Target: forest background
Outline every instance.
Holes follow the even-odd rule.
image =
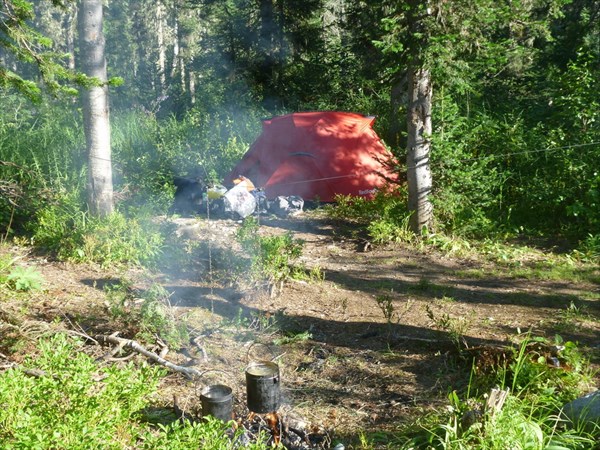
[[[173,192],[172,178],[201,165],[216,182],[228,172],[260,132],[261,118],[300,110],[344,110],[377,116],[376,129],[401,163],[406,159],[407,70],[417,60],[431,72],[433,90],[431,166],[436,229],[471,237],[495,234],[549,235],[597,254],[600,237],[600,143],[599,110],[600,31],[598,3],[593,0],[492,2],[482,0],[443,2],[233,0],[221,2],[193,0],[187,1],[137,1],[107,2],[104,13],[109,78],[120,81],[110,86],[113,167],[117,197],[123,199],[122,212],[131,204],[167,208]],[[2,110],[0,114],[0,178],[18,183],[24,207],[14,208],[6,194],[0,202],[0,224],[15,227],[43,214],[50,204],[81,204],[85,184],[86,154],[80,109],[74,96],[40,93],[22,80],[41,81],[35,59],[17,58],[7,50],[6,39],[2,53]],[[58,6],[42,1],[16,3],[31,7],[30,27],[41,34],[36,43],[44,57],[72,70],[77,69],[76,2]],[[59,72],[45,69],[46,87],[64,87]],[[409,11],[421,9],[425,17],[422,29],[411,28]],[[15,186],[4,181],[4,193]],[[38,194],[40,188],[55,201]]]

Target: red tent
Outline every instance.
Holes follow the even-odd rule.
[[[296,195],[308,200],[333,201],[336,194],[371,197],[378,190],[384,187],[387,179],[397,179],[386,165],[391,156],[371,126],[375,118],[345,112],[303,112],[276,117],[263,121],[263,131],[231,173],[228,182],[241,175],[250,179],[257,187],[265,189],[267,198]]]

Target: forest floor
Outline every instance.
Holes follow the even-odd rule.
[[[474,256],[460,258],[406,244],[382,247],[371,245],[352,231],[352,225],[306,213],[285,219],[261,219],[260,234],[290,233],[304,242],[301,263],[324,279],[309,281],[289,281],[272,293],[243,288],[245,279],[225,280],[218,277],[221,252],[234,248],[234,234],[240,223],[226,220],[177,219],[178,232],[193,240],[208,242],[193,266],[169,272],[108,269],[58,262],[19,248],[21,264],[35,266],[45,280],[43,290],[0,300],[0,319],[25,336],[63,327],[92,336],[120,332],[122,337],[133,337],[136,326],[123,317],[116,319],[109,314],[108,286],[117,286],[125,280],[141,289],[157,282],[168,292],[171,309],[178,321],[184,321],[196,343],[172,350],[165,357],[177,364],[191,366],[206,374],[200,380],[190,381],[180,373],[171,372],[160,385],[157,405],[172,406],[175,394],[179,408],[191,415],[199,414],[199,389],[217,381],[234,387],[237,415],[246,414],[244,371],[249,362],[259,359],[274,359],[281,368],[282,409],[333,438],[349,442],[362,431],[367,434],[388,433],[433,408],[445,408],[448,391],[465,388],[473,360],[458,358],[458,348],[495,348],[513,345],[528,333],[554,341],[555,335],[577,343],[596,368],[600,363],[600,268],[586,266],[572,271],[571,281],[561,281],[538,270],[516,272],[511,266],[539,267],[545,251],[540,251],[512,265],[494,263],[485,258]],[[0,339],[0,355],[17,363],[34,352],[34,341],[11,346],[9,333]]]

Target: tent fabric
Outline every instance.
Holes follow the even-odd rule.
[[[372,128],[374,118],[353,113],[328,111],[295,113],[264,120],[262,132],[228,177],[228,182],[241,175],[250,179],[256,186],[265,190],[267,198],[297,195],[307,200],[334,201],[336,194],[372,197],[376,191],[384,188],[387,179],[397,179],[385,163],[392,157]]]

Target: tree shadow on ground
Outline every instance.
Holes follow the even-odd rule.
[[[411,282],[388,276],[379,276],[375,278],[366,275],[361,271],[343,271],[327,270],[327,280],[349,289],[359,289],[372,294],[379,294],[385,291],[393,291],[397,296],[408,295],[417,295],[434,299],[444,297],[452,297],[455,301],[470,304],[515,305],[536,308],[543,308],[562,309],[569,306],[570,302],[575,301],[581,307],[600,313],[600,302],[588,299],[576,294],[553,293],[560,284],[549,285],[548,293],[528,292],[525,286],[520,289],[519,282],[515,280],[504,280],[495,278],[487,280],[483,279],[472,281],[453,278],[444,278],[444,272],[438,270],[434,267],[429,267],[427,272],[428,276]],[[438,283],[430,281],[436,279],[443,281]],[[474,289],[467,289],[470,285]],[[567,286],[560,283],[563,288]]]

